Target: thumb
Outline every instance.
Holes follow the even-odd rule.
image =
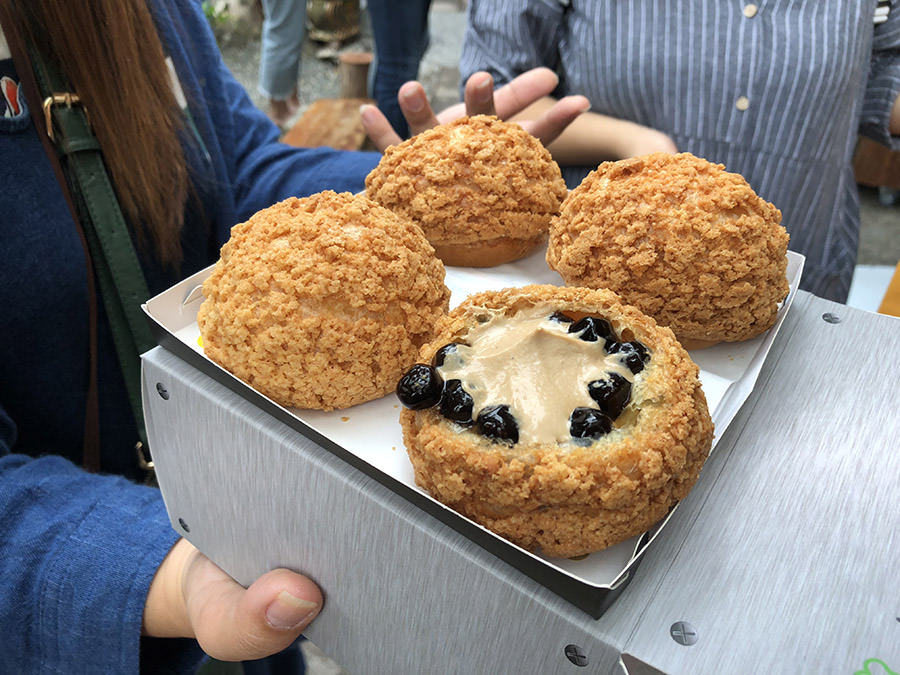
[[[206,557],[201,555],[186,573],[184,581],[185,603],[189,619],[199,644],[207,654],[220,660],[231,661],[259,659],[287,648],[313,620],[321,609],[323,598],[320,590],[310,579],[286,569],[277,569],[263,575],[246,589],[232,579]]]

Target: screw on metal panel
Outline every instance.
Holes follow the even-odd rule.
[[[182,529],[186,532],[190,532],[190,529],[187,523],[185,522],[183,518],[178,518],[178,522]]]
[[[573,644],[567,644],[564,651],[566,656],[569,661],[577,666],[582,667],[587,666],[589,661],[587,655],[583,649],[577,645]]]
[[[829,323],[836,324],[841,322],[841,318],[833,313],[827,312],[822,315],[823,320]]]
[[[689,623],[684,621],[679,621],[672,624],[670,628],[670,636],[679,644],[686,646],[692,645],[696,643],[698,639],[697,633],[693,626]]]
[[[156,385],[156,389],[161,398],[168,400],[170,395],[168,391],[162,383],[158,382]]]

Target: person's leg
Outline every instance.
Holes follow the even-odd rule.
[[[262,0],[264,17],[262,31],[258,88],[261,94],[269,99],[269,117],[280,126],[285,125],[299,107],[299,100],[297,90],[301,53],[306,27],[306,0]]]
[[[371,86],[372,97],[400,136],[406,138],[409,134],[409,128],[397,101],[397,92],[401,85],[418,77],[419,66],[429,43],[428,18],[431,0],[369,0],[368,5],[375,44],[375,53]]]

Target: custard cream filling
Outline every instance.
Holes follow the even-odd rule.
[[[572,441],[569,429],[569,418],[575,407],[597,408],[587,389],[590,381],[608,379],[608,373],[613,372],[633,383],[634,376],[618,354],[607,355],[602,338],[592,343],[579,339],[577,333],[568,333],[569,324],[549,319],[554,310],[540,305],[507,317],[501,310],[485,311],[486,320],[471,329],[454,351],[449,352],[438,370],[445,382],[457,378],[473,400],[473,420],[484,407],[507,404],[519,427],[519,443],[568,443]]]

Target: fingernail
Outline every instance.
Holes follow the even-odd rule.
[[[476,95],[480,102],[485,102],[491,99],[493,94],[492,81],[490,77],[486,76],[480,80],[482,81],[476,83],[475,90]]]
[[[282,591],[268,607],[266,613],[266,618],[269,625],[278,630],[292,630],[301,624],[319,609],[318,603],[295,597],[286,591]]]
[[[403,92],[402,95],[407,108],[412,113],[419,112],[424,109],[424,102],[421,96],[418,95],[418,92]]]
[[[371,118],[373,114],[373,106],[370,104],[362,104],[359,109],[359,113],[362,120],[367,123],[371,121]]]

